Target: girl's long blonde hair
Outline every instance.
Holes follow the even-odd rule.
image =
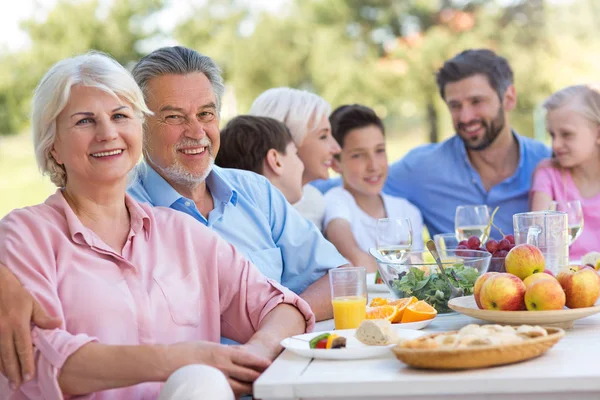
[[[566,106],[571,110],[581,115],[593,123],[600,125],[600,84],[586,84],[569,86],[555,92],[546,99],[541,106],[548,112]],[[548,167],[549,166],[558,169],[562,172],[562,181],[566,193],[566,180],[565,169],[561,166],[553,155],[551,159],[541,162],[538,168]]]

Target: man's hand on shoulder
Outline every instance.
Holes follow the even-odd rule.
[[[18,388],[22,383],[31,379],[34,374],[34,368],[33,351],[31,337],[31,323],[45,329],[51,329],[58,328],[61,323],[61,319],[49,317],[40,305],[22,285],[8,268],[0,263],[0,372],[8,378],[13,389]]]

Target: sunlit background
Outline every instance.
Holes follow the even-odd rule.
[[[143,55],[163,45],[182,44],[213,57],[223,70],[227,86],[222,122],[238,114],[245,113],[256,96],[269,87],[288,86],[310,90],[322,96],[335,107],[345,103],[360,103],[373,107],[385,120],[388,133],[389,157],[392,162],[417,145],[442,140],[453,134],[448,113],[435,87],[434,73],[445,60],[465,48],[488,47],[507,57],[515,72],[519,108],[511,116],[514,127],[522,134],[546,140],[539,103],[551,92],[566,85],[596,81],[600,72],[600,2],[593,0],[496,0],[213,0],[209,1],[163,0],[101,0],[93,1],[20,0],[12,2],[4,1],[0,7],[0,217],[14,208],[42,202],[56,188],[38,172],[34,161],[28,122],[32,90],[48,68],[60,59],[95,49],[109,53],[129,68]]]

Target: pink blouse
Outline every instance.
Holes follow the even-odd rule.
[[[594,251],[600,251],[600,242],[597,237],[600,233],[600,194],[590,198],[586,198],[582,197],[572,178],[571,173],[567,170],[562,170],[551,165],[550,161],[545,161],[535,170],[531,192],[537,191],[547,193],[554,201],[561,201],[580,200],[582,207],[584,218],[584,225],[583,230],[579,238],[575,240],[569,249],[569,258],[572,260],[580,260],[587,252]]]
[[[60,329],[46,330],[35,327],[32,331],[36,364],[36,375],[34,380],[25,384],[13,395],[12,399],[63,399],[57,380],[60,369],[68,357],[84,345],[93,341],[114,345],[163,344],[199,340],[218,342],[223,335],[243,344],[253,335],[265,315],[281,302],[296,306],[305,317],[308,331],[314,327],[314,316],[307,303],[289,290],[266,278],[232,246],[212,231],[185,214],[171,209],[140,204],[127,195],[125,199],[131,218],[131,228],[121,255],[112,250],[92,231],[81,224],[59,190],[42,204],[13,211],[0,221],[0,261],[11,269],[23,284],[50,314],[62,318],[64,322]],[[127,400],[156,399],[162,383],[149,382],[125,388],[105,391],[78,398]],[[7,380],[2,376],[0,380],[0,394],[10,393]]]

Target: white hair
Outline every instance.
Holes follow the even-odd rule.
[[[307,133],[315,129],[324,117],[327,118],[331,111],[331,105],[318,95],[302,90],[294,89],[287,87],[280,87],[266,90],[254,100],[249,112],[250,115],[267,117],[271,117],[284,123],[289,129],[296,146],[301,146]]]
[[[117,98],[121,98],[130,103],[136,115],[143,121],[145,114],[151,114],[144,101],[142,93],[135,81],[129,72],[116,61],[107,55],[99,52],[92,52],[62,60],[52,66],[39,83],[34,93],[31,118],[33,134],[33,142],[37,163],[42,173],[48,175],[53,183],[59,187],[64,187],[68,179],[64,167],[56,162],[51,153],[56,137],[56,119],[68,103],[71,93],[71,88],[76,85],[97,88]]]

